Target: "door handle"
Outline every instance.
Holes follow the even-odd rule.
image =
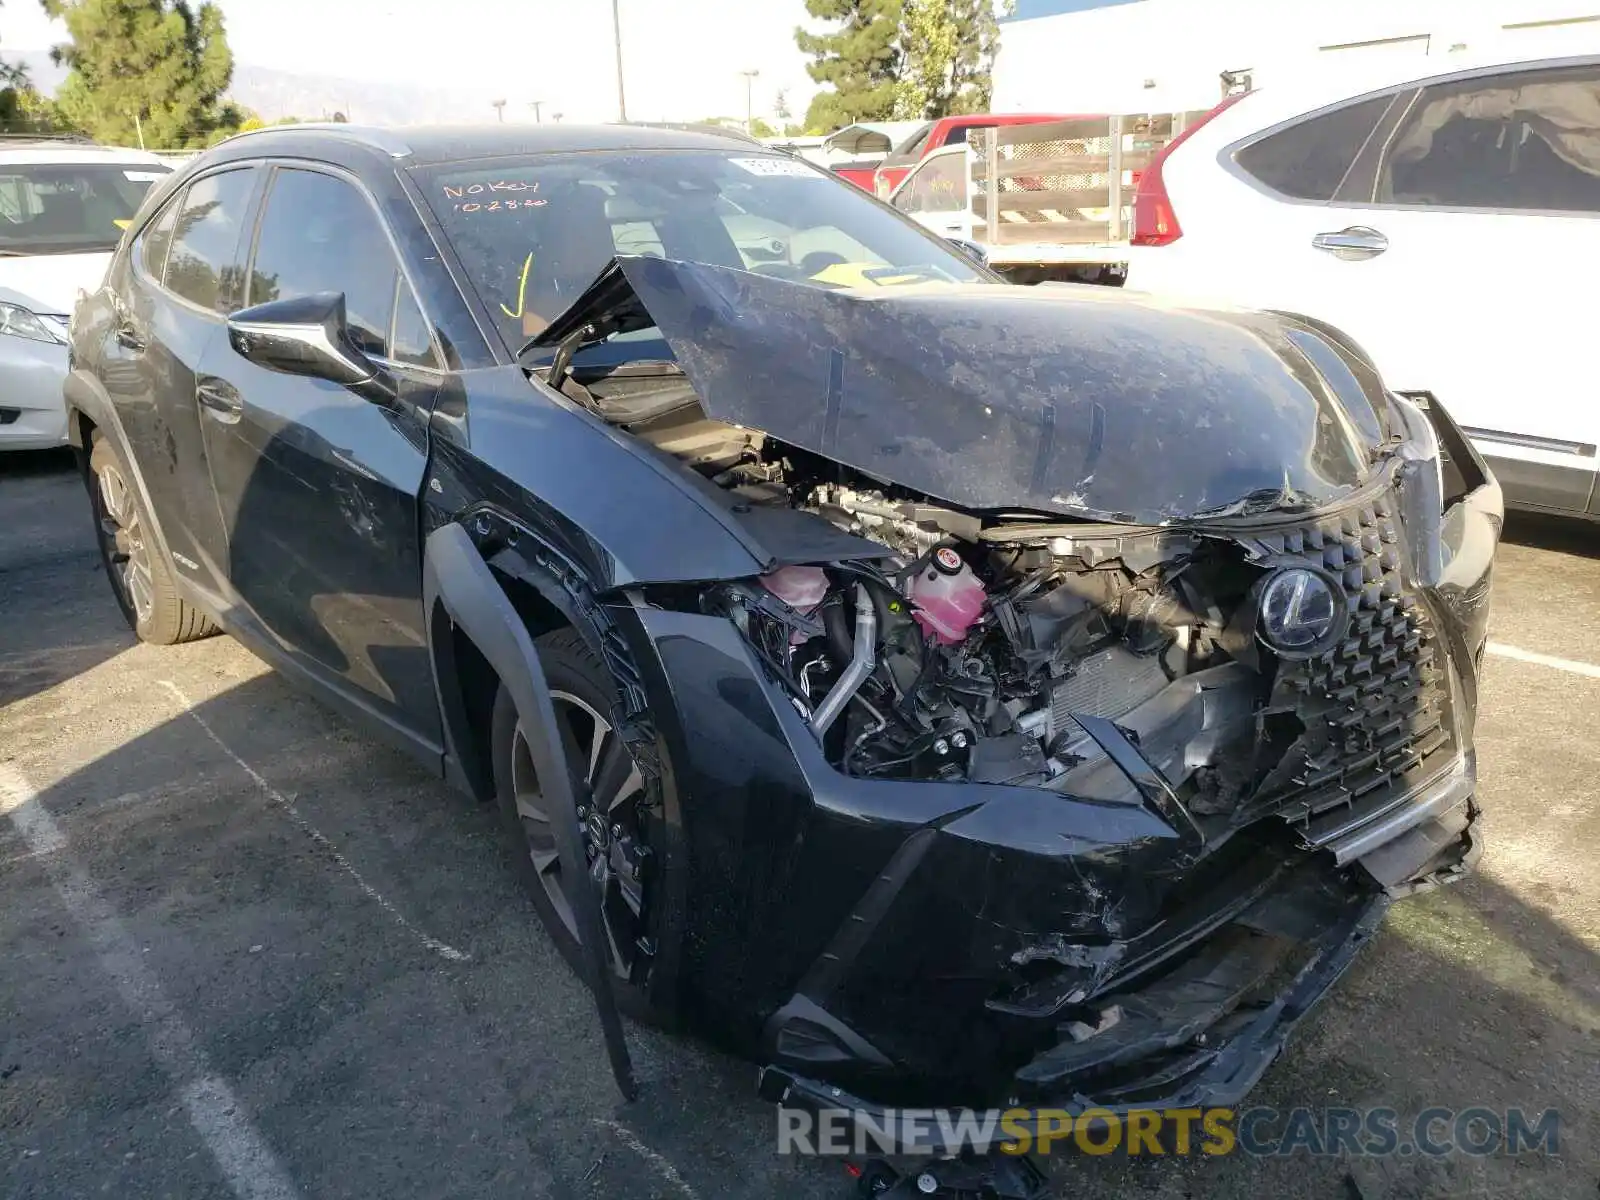
[[[196,400],[217,420],[230,424],[238,422],[242,415],[243,404],[238,392],[229,384],[219,379],[203,379],[196,384]]]
[[[115,327],[114,336],[117,345],[127,350],[135,352],[144,352],[147,348],[147,342],[130,323],[124,322]]]
[[[1385,235],[1373,228],[1362,226],[1352,226],[1340,231],[1319,233],[1313,237],[1312,244],[1314,248],[1330,253],[1341,260],[1358,261],[1372,258],[1387,250],[1389,243]]]

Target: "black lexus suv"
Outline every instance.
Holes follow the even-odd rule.
[[[1477,855],[1473,726],[1501,491],[1444,410],[1391,394],[1360,347],[1311,316],[1193,309],[1110,288],[1013,286],[863,192],[798,159],[716,134],[614,126],[383,131],[340,125],[273,129],[232,138],[157,185],[74,322],[67,399],[109,574],[126,617],[145,641],[176,643],[224,629],[331,704],[502,811],[544,924],[572,963],[604,964],[624,1010],[719,1035],[762,1063],[767,1092],[792,1104],[993,1103],[1176,1107],[1237,1101],[1371,934],[1394,896],[1461,876]]]

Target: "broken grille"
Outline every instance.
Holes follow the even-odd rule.
[[[1335,848],[1354,832],[1411,802],[1418,787],[1447,769],[1456,758],[1449,688],[1436,626],[1425,600],[1405,582],[1404,534],[1391,493],[1365,505],[1294,528],[1247,540],[1251,553],[1291,566],[1296,558],[1341,580],[1351,620],[1344,640],[1324,654],[1301,662],[1280,662],[1272,706],[1292,709],[1305,728],[1249,806],[1255,815],[1269,807],[1298,828],[1308,844]]]

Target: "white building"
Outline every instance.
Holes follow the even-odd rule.
[[[1495,57],[1504,61],[1600,52],[1600,0],[1018,0],[1016,16],[1003,24],[992,107],[997,112],[1138,113],[1208,108],[1221,98],[1223,72],[1248,73],[1256,87],[1309,71],[1347,71],[1354,80],[1366,74],[1402,70],[1406,60],[1448,71],[1452,55],[1463,61]]]

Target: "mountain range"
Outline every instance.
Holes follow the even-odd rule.
[[[288,116],[309,120],[329,119],[338,111],[354,122],[389,125],[431,123],[452,123],[493,120],[493,94],[486,89],[440,88],[300,73],[236,62],[228,97],[270,122]],[[45,50],[18,51],[5,49],[0,57],[25,67],[34,85],[44,94],[52,94],[66,76],[65,69],[54,64]],[[515,113],[512,119],[525,120],[524,114]]]

